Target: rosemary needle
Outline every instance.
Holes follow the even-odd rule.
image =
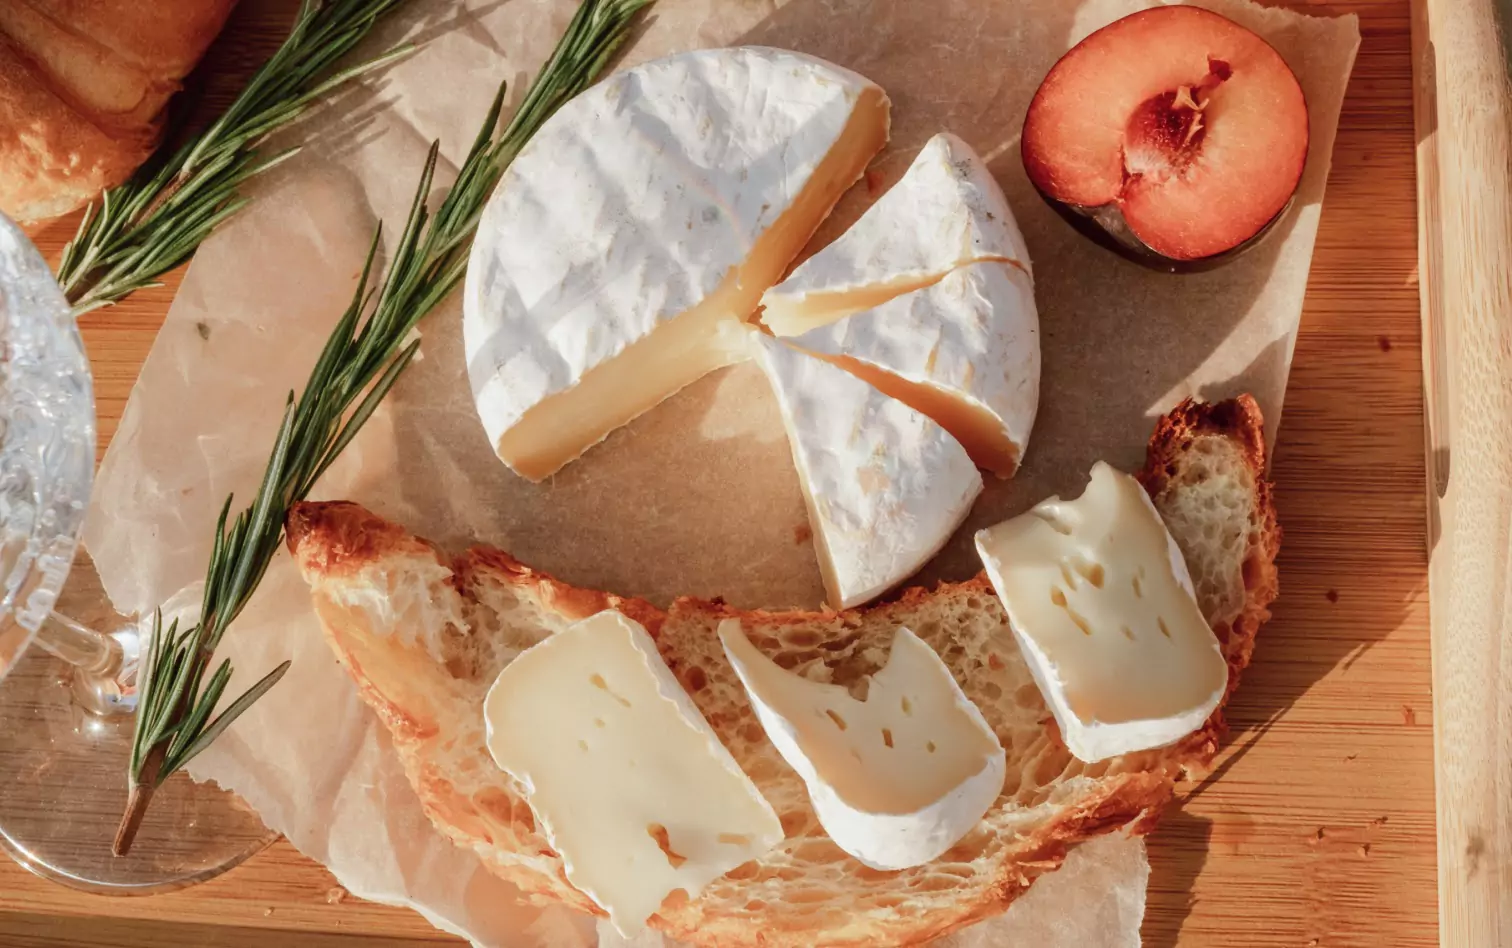
[[[182,629],[176,622],[164,629],[159,612],[140,675],[139,704],[130,762],[130,799],[114,844],[118,855],[128,851],[155,789],[202,750],[281,678],[289,662],[276,667],[212,719],[233,673],[228,659],[210,673],[214,650],[249,599],[277,551],[287,510],[306,494],[363,425],[415,355],[419,342],[404,342],[419,320],[455,288],[465,269],[471,236],[491,191],[518,150],[558,107],[595,80],[626,38],[636,14],[652,0],[583,0],[561,40],[502,133],[497,130],[505,89],[501,87],[451,189],[433,213],[426,208],[439,148],[432,143],[405,224],[382,280],[373,271],[382,229],[374,234],[356,291],[321,353],[300,397],[288,394],[279,432],[254,503],[231,520],[232,498],[227,499],[217,524],[198,623]]]
[[[410,46],[397,47],[377,57],[327,75],[328,69],[367,36],[378,20],[405,0],[304,0],[289,35],[277,51],[255,73],[227,111],[208,128],[176,148],[163,148],[126,182],[109,190],[87,209],[75,235],[65,248],[56,274],[76,316],[113,303],[136,290],[156,285],[156,279],[188,258],[216,226],[239,211],[248,200],[238,193],[243,183],[291,158],[297,148],[265,155],[258,148],[268,135],[299,119],[321,98],[345,83],[409,53]]]

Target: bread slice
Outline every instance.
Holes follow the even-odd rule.
[[[0,0],[0,210],[24,223],[63,214],[90,200],[102,189],[120,183],[149,156],[159,137],[165,105],[222,27],[236,0]]]
[[[866,946],[919,944],[1002,911],[1038,877],[1057,868],[1072,845],[1123,826],[1139,834],[1150,830],[1179,778],[1208,772],[1223,728],[1220,711],[1203,729],[1171,747],[1084,765],[1067,753],[986,578],[905,591],[896,601],[849,612],[742,612],[716,602],[681,599],[664,612],[645,602],[568,586],[491,549],[475,548],[455,558],[351,503],[299,504],[288,518],[288,536],[332,645],[387,728],[430,818],[439,830],[537,900],[603,914],[567,883],[561,864],[519,791],[486,753],[481,708],[485,692],[501,668],[522,649],[600,609],[617,608],[646,625],[664,658],[731,751],[780,814],[787,839],[763,859],[740,866],[690,900],[674,892],[651,924],[671,936],[700,946]],[[905,624],[937,650],[1003,742],[1010,762],[1002,794],[977,827],[938,861],[899,873],[870,870],[843,853],[822,833],[800,779],[770,745],[719,645],[715,627],[726,617],[739,617],[752,641],[782,665],[817,680],[852,684],[882,666],[895,628]],[[1250,398],[1214,405],[1184,403],[1158,423],[1141,477],[1189,561],[1203,608],[1230,660],[1232,689],[1275,594],[1279,535],[1267,485],[1260,413]]]

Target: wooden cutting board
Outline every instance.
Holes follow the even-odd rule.
[[[1217,778],[1168,814],[1150,844],[1152,871],[1145,939],[1149,946],[1409,947],[1437,945],[1433,733],[1423,487],[1425,481],[1415,191],[1410,0],[1294,3],[1315,14],[1359,13],[1363,42],[1343,113],[1273,472],[1283,528],[1282,595],[1230,712],[1233,732]],[[104,944],[115,946],[401,946],[449,940],[411,912],[369,904],[347,895],[322,868],[281,842],[220,879],[183,892],[134,900],[86,896],[31,876],[0,858],[0,944],[17,947]],[[84,318],[83,329],[95,369],[103,452],[177,283]],[[212,78],[275,46],[294,0],[244,0],[205,68]],[[71,220],[41,229],[36,238],[52,260],[72,230]]]

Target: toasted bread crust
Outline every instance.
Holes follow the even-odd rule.
[[[1188,398],[1160,419],[1148,445],[1146,463],[1137,476],[1159,509],[1172,489],[1183,454],[1198,436],[1221,436],[1239,447],[1254,482],[1256,519],[1242,573],[1245,593],[1241,613],[1229,622],[1214,624],[1229,665],[1228,686],[1223,700],[1203,730],[1187,738],[1182,745],[1193,744],[1189,777],[1205,776],[1226,729],[1224,710],[1251,659],[1260,627],[1271,617],[1270,607],[1279,594],[1279,574],[1276,563],[1283,537],[1273,499],[1273,486],[1268,479],[1263,415],[1252,396],[1246,394],[1219,403],[1200,403]]]
[[[150,155],[160,136],[165,105],[221,28],[236,0],[8,0],[0,5],[0,210],[25,223],[64,214],[92,199],[100,190],[121,183]]]
[[[427,749],[458,724],[422,685],[400,691],[393,687],[396,680],[408,684],[436,670],[422,667],[319,594],[314,600],[328,644],[347,668],[361,695],[390,733],[397,753],[430,821],[457,846],[475,850],[490,871],[539,901],[559,903],[581,912],[603,916],[603,911],[568,882],[561,861],[553,852],[542,853],[546,866],[534,867],[492,857],[492,848],[510,839],[526,839],[536,831],[533,814],[518,795],[501,786],[470,793],[458,788],[459,775],[434,764]],[[332,583],[350,579],[385,559],[415,557],[451,570],[448,585],[460,595],[474,583],[491,581],[540,598],[572,622],[607,609],[619,609],[650,629],[659,629],[665,614],[647,602],[574,587],[527,567],[504,552],[488,548],[475,548],[451,560],[432,544],[351,502],[297,503],[286,520],[286,541],[304,575]]]
[[[441,561],[441,554],[435,546],[409,533],[401,527],[352,502],[336,501],[332,502],[302,502],[292,507],[285,521],[285,543],[306,574],[315,573],[327,578],[348,576],[383,557],[410,553],[429,554]]]
[[[902,913],[884,922],[816,930],[805,915],[773,906],[756,920],[695,901],[670,899],[651,924],[669,935],[699,945],[726,947],[919,945],[1002,912],[1040,876],[1059,867],[1072,847],[1088,838],[1121,829],[1134,834],[1148,833],[1174,795],[1175,780],[1208,772],[1223,732],[1221,709],[1201,730],[1171,747],[1118,758],[1110,765],[1072,770],[1076,785],[1032,823],[1014,831],[1011,843],[979,858],[991,874],[970,887],[970,895],[924,913]],[[521,887],[530,897],[601,915],[601,911],[567,883],[559,856],[538,841],[528,854],[510,849],[524,840],[542,840],[524,797],[497,772],[484,790],[458,788],[463,778],[431,760],[434,743],[470,725],[417,686],[398,695],[368,679],[374,676],[407,683],[426,669],[407,666],[402,676],[364,668],[376,649],[379,661],[395,661],[393,642],[378,643],[349,617],[320,610],[329,641],[357,680],[362,694],[394,735],[396,747],[432,821],[452,840],[479,853],[491,870]],[[452,561],[450,584],[465,599],[483,583],[505,587],[565,624],[612,607],[651,629],[668,662],[728,744],[750,710],[714,713],[690,676],[690,658],[683,643],[662,637],[663,626],[676,619],[684,639],[697,627],[712,629],[720,619],[735,618],[771,641],[790,631],[825,629],[835,643],[861,638],[866,628],[894,627],[942,600],[984,602],[999,608],[986,575],[930,588],[909,588],[893,601],[849,611],[740,611],[718,601],[679,598],[666,613],[646,602],[571,586],[526,566],[504,552],[478,546]],[[1175,486],[1174,474],[1195,437],[1219,436],[1238,448],[1254,479],[1255,538],[1244,564],[1245,601],[1239,615],[1219,631],[1230,666],[1230,694],[1252,653],[1256,634],[1277,591],[1274,559],[1280,545],[1265,467],[1260,412],[1248,398],[1216,405],[1182,404],[1157,424],[1139,480],[1157,502]],[[411,556],[447,564],[433,546],[350,503],[298,504],[288,522],[289,543],[318,596],[322,584],[351,577],[384,557]],[[911,871],[858,878],[855,884],[874,894],[889,887],[905,900],[921,876]],[[1057,762],[1070,759],[1047,712],[1038,725]],[[1022,805],[1007,795],[988,813],[1012,811]],[[813,826],[800,831],[799,845],[816,840]]]
[[[498,583],[527,591],[563,617],[574,622],[612,608],[643,624],[654,637],[667,615],[646,600],[572,586],[526,565],[500,549],[481,546],[471,547],[452,564],[437,547],[356,504],[344,501],[303,502],[292,508],[286,522],[286,545],[299,559],[302,569],[331,578],[346,576],[386,556],[415,553],[434,555],[439,563],[453,566],[457,584],[464,585],[476,574],[489,572]]]
[[[465,583],[474,572],[491,572],[501,583],[527,590],[545,606],[570,621],[578,621],[607,610],[615,610],[643,625],[653,638],[659,635],[666,613],[646,600],[572,586],[522,563],[503,551],[490,547],[474,546],[457,563],[459,579]]]

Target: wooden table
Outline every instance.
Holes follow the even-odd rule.
[[[1233,731],[1218,778],[1168,814],[1149,847],[1152,866],[1145,944],[1393,948],[1437,945],[1433,763],[1424,513],[1422,408],[1415,215],[1409,0],[1297,4],[1320,14],[1359,13],[1363,40],[1341,123],[1274,468],[1283,527],[1282,595],[1231,710]],[[281,842],[220,879],[183,892],[143,899],[94,898],[45,882],[0,859],[0,944],[17,948],[61,946],[401,946],[450,941],[414,914],[348,897],[325,870]],[[102,452],[108,441],[177,283],[84,318],[83,329],[96,374]],[[251,49],[274,44],[292,0],[245,0],[209,61],[245,61]],[[40,229],[38,241],[53,260],[73,222]]]

